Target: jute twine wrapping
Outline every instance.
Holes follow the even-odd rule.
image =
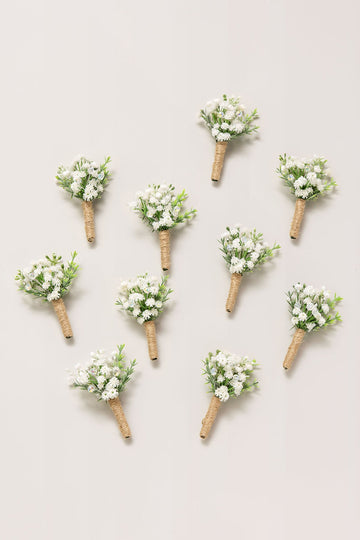
[[[213,396],[210,403],[207,413],[202,422],[202,427],[200,433],[200,437],[203,439],[207,438],[215,419],[219,408],[221,404],[220,399],[215,396]]]
[[[212,175],[211,177],[212,181],[219,181],[221,177],[222,167],[223,169],[224,158],[228,142],[221,141],[216,143],[215,155],[213,165],[212,171]]]
[[[66,310],[65,305],[61,297],[59,299],[51,301],[61,326],[64,337],[68,339],[73,337],[73,334],[69,319]]]
[[[162,270],[167,271],[165,270],[169,270],[170,266],[170,230],[166,229],[168,230],[165,230],[159,231],[160,246],[161,256],[161,262]]]
[[[157,346],[156,333],[155,322],[153,321],[148,321],[144,323],[148,345],[148,347],[149,355],[151,360],[157,360],[158,358],[158,351]]]
[[[119,398],[118,398],[108,400],[109,406],[110,406],[117,421],[120,431],[124,438],[131,438],[131,432],[128,424]]]
[[[85,226],[85,230],[88,242],[92,243],[95,239],[95,235],[94,212],[93,205],[92,201],[82,201],[82,206],[84,217]]]
[[[226,311],[228,312],[232,312],[235,306],[236,301],[240,284],[242,278],[242,274],[238,273],[232,273],[231,276],[231,280],[230,287],[226,303]]]
[[[306,202],[304,199],[297,198],[295,208],[295,210],[291,226],[290,233],[290,237],[293,239],[297,239],[299,235],[301,225],[304,213]]]
[[[291,366],[294,360],[300,346],[305,336],[306,332],[303,330],[299,328],[297,328],[287,352],[283,365],[284,369],[289,369]]]

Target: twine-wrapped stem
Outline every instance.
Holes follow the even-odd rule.
[[[220,399],[215,396],[213,396],[210,403],[208,410],[202,422],[202,427],[200,432],[200,436],[202,439],[206,439],[210,432],[212,426],[214,422],[219,408],[221,404]]]
[[[295,206],[295,210],[293,218],[291,225],[290,234],[291,239],[297,239],[299,235],[302,221],[305,209],[306,201],[306,200],[298,198],[297,198]]]
[[[124,438],[131,438],[131,432],[124,413],[121,403],[119,398],[118,398],[108,400],[108,403],[117,421],[120,431]]]
[[[212,181],[219,181],[221,177],[221,174],[223,166],[225,154],[228,142],[224,141],[220,141],[216,143],[215,154],[212,170],[212,175],[211,177]]]
[[[161,256],[161,262],[162,270],[165,271],[170,269],[170,229],[165,229],[167,230],[163,230],[159,231],[160,246]]]
[[[283,364],[284,369],[290,369],[295,358],[299,348],[304,338],[306,333],[303,329],[297,328],[294,335],[292,339],[292,341],[289,347],[284,361]]]
[[[157,360],[158,358],[158,353],[156,335],[156,330],[155,323],[152,319],[151,321],[146,321],[144,324],[148,344],[148,348],[149,354],[151,360]]]
[[[232,312],[235,306],[236,301],[240,284],[242,278],[242,274],[236,272],[231,274],[231,280],[230,287],[226,303],[226,311],[228,312]]]
[[[94,213],[93,202],[91,201],[82,201],[82,206],[84,218],[85,228],[85,230],[88,242],[92,243],[95,239],[95,234]]]
[[[73,333],[67,313],[65,305],[61,297],[58,299],[51,302],[54,308],[56,314],[60,323],[61,327],[64,337],[68,339],[73,337]]]

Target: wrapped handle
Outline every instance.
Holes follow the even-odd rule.
[[[90,243],[94,242],[95,238],[95,234],[94,213],[93,205],[92,201],[82,201],[82,207],[84,216],[85,230],[87,239]]]
[[[216,143],[215,154],[212,170],[212,175],[211,177],[212,181],[219,181],[221,177],[221,174],[223,166],[225,154],[228,142],[224,141],[220,141]]]
[[[65,305],[61,297],[58,299],[51,302],[54,308],[56,314],[60,323],[63,334],[65,338],[69,339],[73,337],[73,333],[67,313]]]
[[[238,294],[238,292],[242,277],[242,274],[238,273],[232,273],[231,276],[231,280],[230,287],[226,303],[226,311],[228,312],[232,312],[235,306],[236,301]]]
[[[110,407],[117,421],[120,431],[124,438],[131,438],[131,432],[124,413],[119,397],[108,401]]]
[[[148,349],[150,358],[152,360],[157,360],[158,358],[158,353],[156,335],[156,330],[155,323],[152,319],[152,321],[148,321],[144,323],[148,345]]]
[[[305,336],[306,332],[303,330],[299,328],[297,328],[287,352],[283,365],[284,369],[290,369],[295,358],[299,348]]]
[[[218,410],[221,404],[220,399],[215,396],[213,396],[210,403],[208,410],[202,422],[202,427],[200,432],[200,436],[203,440],[207,438],[217,415]]]
[[[170,229],[165,229],[167,230],[163,230],[159,231],[160,246],[161,256],[161,262],[162,270],[165,271],[170,269]]]
[[[295,210],[292,222],[290,231],[290,235],[291,239],[297,239],[299,235],[300,231],[300,229],[304,214],[306,202],[304,199],[297,198],[295,206]]]

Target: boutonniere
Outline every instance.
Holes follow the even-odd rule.
[[[151,360],[158,360],[158,353],[156,335],[155,321],[162,312],[172,290],[166,286],[167,276],[163,276],[161,280],[146,273],[138,276],[133,280],[124,281],[120,284],[119,295],[115,302],[121,309],[136,320],[140,324],[144,326],[147,338],[149,355]]]
[[[168,185],[165,184],[159,185],[152,184],[143,192],[137,192],[135,202],[130,203],[130,207],[149,225],[152,231],[158,232],[159,236],[161,255],[161,266],[164,271],[169,270],[170,266],[170,230],[182,223],[193,218],[197,212],[194,208],[187,211],[183,211],[183,205],[189,195],[184,190],[176,195],[175,188],[172,184]]]
[[[231,275],[230,289],[226,303],[226,312],[232,312],[236,302],[239,288],[242,278],[246,273],[251,272],[259,266],[266,262],[269,258],[273,257],[275,250],[280,249],[280,245],[275,243],[271,249],[267,243],[263,241],[263,235],[255,230],[251,230],[236,224],[233,228],[227,227],[220,240],[221,248],[220,248],[227,266],[230,271]]]
[[[240,97],[223,95],[221,99],[215,99],[207,103],[204,108],[200,110],[200,121],[207,126],[216,142],[215,155],[212,171],[211,179],[214,181],[219,181],[221,176],[226,149],[229,142],[230,141],[244,135],[249,135],[257,131],[259,126],[253,124],[259,117],[256,109],[247,114],[245,107],[240,102]]]
[[[30,267],[18,271],[15,278],[18,282],[18,288],[26,293],[42,299],[46,302],[51,303],[55,311],[61,326],[63,334],[65,338],[72,338],[73,334],[64,303],[63,298],[68,292],[73,280],[77,275],[78,265],[73,261],[78,253],[74,252],[70,261],[64,264],[61,256],[53,254],[33,263]]]
[[[280,164],[277,170],[280,177],[289,188],[291,193],[296,196],[295,210],[290,231],[290,236],[293,240],[298,238],[302,221],[304,214],[306,202],[315,199],[320,195],[323,195],[331,190],[337,183],[330,177],[330,171],[327,167],[327,160],[316,156],[312,159],[299,159],[285,154],[279,156]]]
[[[336,323],[341,320],[339,313],[335,312],[336,304],[343,299],[335,294],[332,299],[329,292],[324,287],[319,290],[301,283],[296,283],[287,294],[287,299],[293,327],[296,328],[292,341],[288,349],[283,365],[284,369],[289,369],[293,362],[300,346],[306,334]]]
[[[113,352],[109,354],[101,350],[91,354],[91,361],[84,367],[78,364],[70,375],[69,384],[74,387],[80,388],[94,394],[99,400],[107,403],[110,407],[116,419],[123,437],[127,438],[131,437],[131,432],[124,413],[120,399],[120,393],[124,391],[128,382],[133,374],[136,361],[135,359],[128,365],[125,364],[123,350],[126,345],[121,345]]]
[[[104,162],[100,165],[81,156],[74,161],[70,168],[60,165],[56,178],[59,185],[73,197],[81,199],[85,225],[85,230],[88,242],[93,242],[95,238],[94,212],[93,201],[100,198],[110,178],[110,173],[108,167],[111,158],[107,157]]]
[[[203,439],[207,438],[214,422],[221,403],[225,402],[231,397],[235,398],[240,396],[243,392],[251,390],[258,384],[254,377],[253,372],[257,365],[255,360],[249,361],[247,356],[241,357],[230,353],[217,350],[216,353],[210,353],[204,362],[204,373],[211,392],[213,395],[207,412],[202,422],[202,427],[199,435]]]

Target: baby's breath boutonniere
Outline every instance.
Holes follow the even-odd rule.
[[[255,230],[250,230],[240,225],[236,225],[233,227],[227,227],[220,239],[221,248],[220,249],[223,254],[223,257],[231,274],[230,288],[226,303],[226,312],[232,312],[235,306],[239,288],[243,275],[248,272],[251,272],[274,255],[274,251],[280,249],[280,245],[275,243],[271,249],[267,243],[263,241],[263,235]]]
[[[231,397],[239,397],[243,392],[251,390],[258,384],[254,377],[253,372],[257,365],[255,360],[250,361],[247,356],[241,357],[230,353],[217,350],[216,353],[209,353],[208,357],[204,360],[204,370],[203,372],[206,377],[209,390],[213,395],[207,412],[202,422],[202,427],[200,432],[200,436],[203,440],[208,436],[215,419],[221,403],[225,402]]]
[[[240,103],[240,97],[228,96],[224,94],[221,99],[215,99],[207,103],[204,108],[200,110],[200,121],[207,126],[216,142],[215,156],[213,164],[211,179],[215,182],[220,180],[226,149],[229,141],[244,135],[252,134],[258,130],[258,126],[253,124],[259,117],[256,109],[249,113],[246,112],[245,106]]]
[[[42,299],[46,302],[51,303],[55,311],[61,326],[63,334],[65,338],[72,338],[73,334],[62,297],[68,292],[73,280],[77,275],[78,266],[74,261],[77,254],[78,253],[74,252],[70,261],[66,263],[63,262],[62,257],[55,254],[45,256],[45,258],[31,264],[31,266],[22,270],[19,270],[14,280],[18,281],[18,288],[26,293]]]
[[[188,196],[184,189],[181,193],[175,194],[175,188],[172,184],[168,185],[164,184],[158,185],[154,184],[149,186],[144,192],[137,192],[135,202],[130,203],[130,207],[150,226],[151,230],[159,233],[161,256],[161,264],[163,271],[170,270],[170,230],[180,224],[193,218],[197,212],[194,208],[187,211],[181,210]]]
[[[58,168],[58,172],[56,178],[59,185],[73,197],[80,199],[82,202],[82,207],[84,216],[85,230],[88,242],[92,243],[95,239],[94,210],[93,205],[93,201],[100,198],[110,178],[110,173],[108,167],[111,158],[107,157],[103,163],[99,165],[95,162],[89,160],[82,156],[76,158],[72,165],[68,168],[62,165]]]
[[[126,345],[119,345],[117,349],[111,353],[107,353],[103,350],[99,350],[91,354],[91,361],[83,368],[79,363],[70,375],[69,380],[69,384],[73,387],[82,389],[94,394],[99,400],[107,403],[110,407],[116,419],[123,437],[126,438],[131,438],[131,432],[124,413],[120,399],[120,393],[124,391],[134,371],[136,361],[134,360],[128,365],[125,364],[123,350]]]
[[[163,276],[161,280],[145,273],[132,280],[124,281],[120,284],[119,295],[115,303],[125,312],[136,320],[139,324],[144,325],[147,338],[149,355],[151,360],[158,360],[158,353],[156,335],[155,321],[162,312],[172,290],[166,286],[167,276]]]
[[[341,320],[339,313],[335,311],[336,304],[343,299],[335,294],[332,299],[330,292],[323,287],[320,290],[297,282],[287,294],[287,299],[291,316],[292,325],[296,328],[292,341],[288,349],[283,365],[284,369],[289,369],[293,362],[301,344],[306,334],[336,323]]]
[[[305,209],[306,202],[317,198],[318,196],[323,195],[330,191],[336,184],[330,175],[330,171],[327,167],[327,160],[321,157],[314,156],[312,159],[299,159],[295,157],[284,154],[279,156],[280,164],[277,171],[280,177],[289,188],[291,193],[295,195],[296,199],[295,210],[291,226],[290,233],[291,239],[297,239],[299,235],[301,225]]]

